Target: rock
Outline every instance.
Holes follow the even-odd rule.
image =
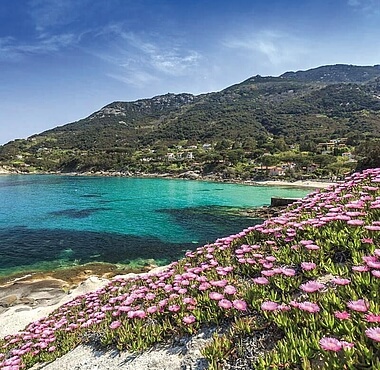
[[[188,171],[186,172],[179,175],[178,174],[178,178],[188,179],[195,180],[199,179],[201,176],[201,175],[193,171]]]
[[[19,299],[17,295],[15,294],[10,294],[0,299],[0,306],[5,307],[9,307],[17,303],[18,299]]]

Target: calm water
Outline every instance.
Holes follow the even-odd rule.
[[[240,216],[232,210],[238,208],[251,208],[269,204],[271,196],[288,197],[302,197],[311,190],[265,187],[260,187],[181,180],[40,175],[0,176],[0,276],[22,271],[53,269],[60,266],[67,266],[95,262],[108,262],[135,265],[153,258],[157,264],[164,264],[182,257],[185,251],[227,235],[238,232],[258,221]]]

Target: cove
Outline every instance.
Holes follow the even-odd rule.
[[[150,261],[162,265],[181,258],[186,251],[239,231],[262,221],[238,214],[239,210],[269,205],[271,197],[297,198],[305,196],[311,190],[290,188],[256,186],[171,179],[70,176],[56,175],[0,175],[0,276],[26,271],[46,271],[61,267],[79,265],[95,262],[103,262],[135,266]]]

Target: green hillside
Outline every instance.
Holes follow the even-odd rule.
[[[247,160],[260,158],[264,154],[275,154],[299,145],[301,152],[306,150],[314,154],[317,144],[344,137],[350,146],[355,147],[361,142],[378,138],[380,134],[380,66],[366,67],[337,65],[321,67],[307,71],[288,72],[279,77],[269,77],[255,76],[221,91],[196,96],[189,94],[168,94],[131,102],[113,102],[84,119],[52,129],[26,139],[12,141],[0,148],[0,164],[15,168],[19,166],[45,171],[65,171],[106,170],[156,172],[170,169],[164,162],[169,148],[186,145],[199,148],[205,144],[224,146],[226,150],[243,149],[244,153],[228,153],[235,157],[243,157]],[[204,163],[213,159],[198,150],[196,161],[204,171]],[[219,150],[214,157],[214,161],[226,161],[226,154]],[[191,165],[183,169],[195,170]],[[157,165],[146,165],[149,161]],[[146,162],[143,166],[141,160]]]

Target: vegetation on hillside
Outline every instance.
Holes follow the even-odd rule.
[[[380,307],[379,300],[380,276],[380,167],[353,174],[343,182],[324,191],[315,192],[295,203],[278,216],[231,236],[188,252],[185,258],[171,265],[161,273],[128,279],[119,278],[112,281],[105,288],[79,297],[61,307],[47,317],[30,324],[20,333],[8,336],[0,341],[0,368],[10,370],[30,367],[35,363],[52,361],[83,342],[106,346],[116,346],[119,350],[142,351],[159,342],[168,341],[180,335],[192,335],[206,325],[225,329],[216,331],[212,342],[203,349],[203,355],[208,359],[211,369],[380,369]]]
[[[187,171],[196,171],[201,174],[216,173],[222,177],[237,178],[255,178],[252,167],[266,166],[263,155],[271,154],[274,164],[281,162],[280,153],[285,158],[289,149],[296,148],[291,155],[296,158],[296,165],[300,169],[307,163],[316,163],[315,155],[323,154],[319,146],[329,141],[344,138],[347,145],[346,152],[352,153],[362,143],[379,140],[380,126],[380,66],[368,67],[337,65],[322,67],[304,72],[286,73],[279,77],[266,77],[256,76],[218,92],[195,96],[190,94],[169,94],[131,102],[114,102],[82,120],[52,129],[24,140],[16,140],[0,147],[0,164],[12,170],[22,172],[50,171],[59,172],[111,171],[129,173],[179,173]],[[354,164],[342,163],[340,147],[326,154],[330,156],[328,165],[322,166],[316,176],[337,175],[353,170]],[[185,158],[177,158],[178,153],[195,147],[193,155]],[[203,151],[203,145],[210,145],[213,151]],[[170,157],[169,153],[175,154],[176,160]],[[298,171],[302,175],[310,172]]]

